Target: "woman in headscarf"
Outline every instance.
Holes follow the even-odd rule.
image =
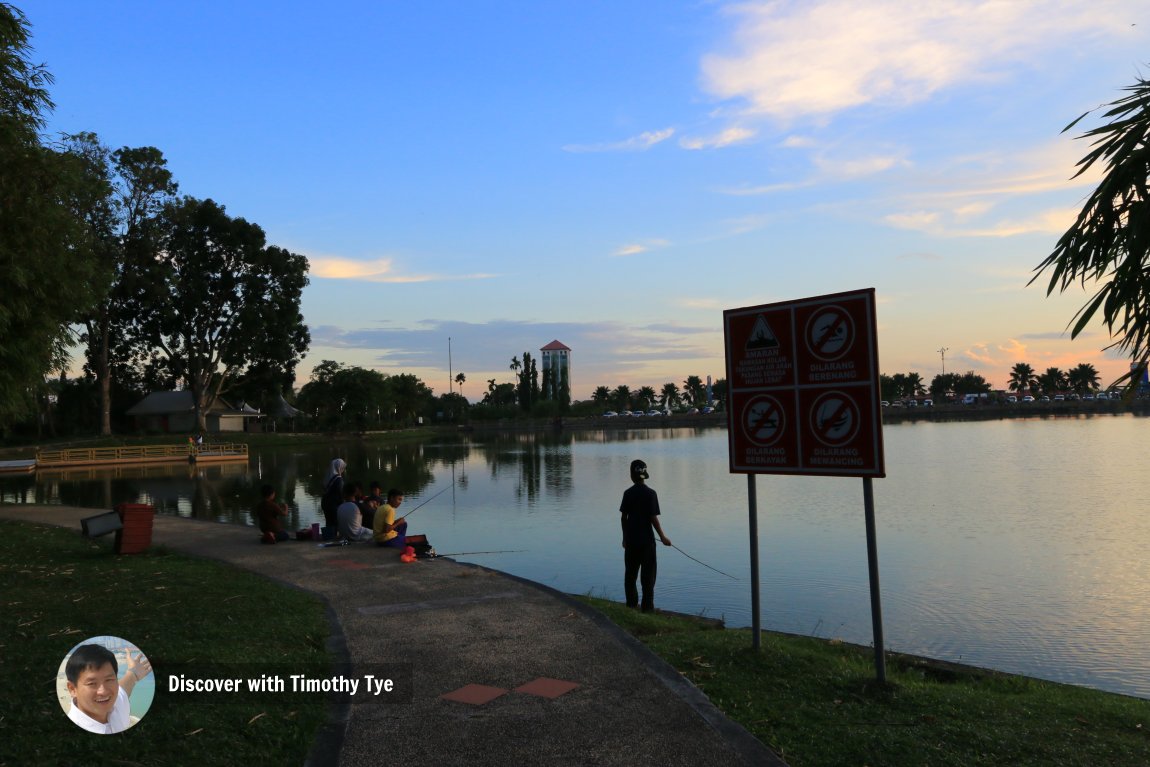
[[[321,498],[321,507],[324,513],[325,525],[334,531],[337,525],[337,508],[343,503],[344,475],[347,464],[343,459],[336,458],[332,461],[325,477],[323,494]]]

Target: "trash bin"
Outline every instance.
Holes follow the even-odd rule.
[[[116,505],[115,510],[122,520],[123,528],[116,532],[114,550],[116,554],[131,554],[145,552],[151,543],[155,510],[153,506],[145,504],[134,504],[124,503]]]

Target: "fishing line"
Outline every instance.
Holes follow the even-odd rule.
[[[715,568],[688,554],[676,545],[672,544],[672,548],[677,550],[689,559],[715,572],[737,581],[738,578]]]
[[[437,553],[436,557],[462,556],[465,555],[491,554],[510,553],[520,553],[528,551],[526,550],[500,550],[496,551],[480,551],[458,552],[445,553],[443,554]]]
[[[440,495],[455,486],[453,482],[425,500],[413,509],[412,510],[401,515],[405,520],[428,503]]]

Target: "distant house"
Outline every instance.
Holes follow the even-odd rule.
[[[171,392],[153,392],[125,412],[132,417],[136,430],[141,431],[184,434],[197,431],[196,412],[194,400],[191,391],[175,391]],[[244,432],[246,419],[263,417],[259,412],[245,405],[237,409],[218,397],[213,405],[205,415],[206,432],[211,433]]]

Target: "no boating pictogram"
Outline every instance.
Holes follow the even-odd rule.
[[[855,337],[854,323],[849,312],[837,305],[831,305],[822,308],[811,316],[806,328],[806,340],[809,351],[820,359],[829,361],[837,359],[851,350]]]
[[[760,446],[766,447],[776,442],[785,430],[785,418],[784,411],[780,403],[776,398],[766,395],[760,395],[749,400],[744,407],[742,416],[745,433],[749,440]]]

